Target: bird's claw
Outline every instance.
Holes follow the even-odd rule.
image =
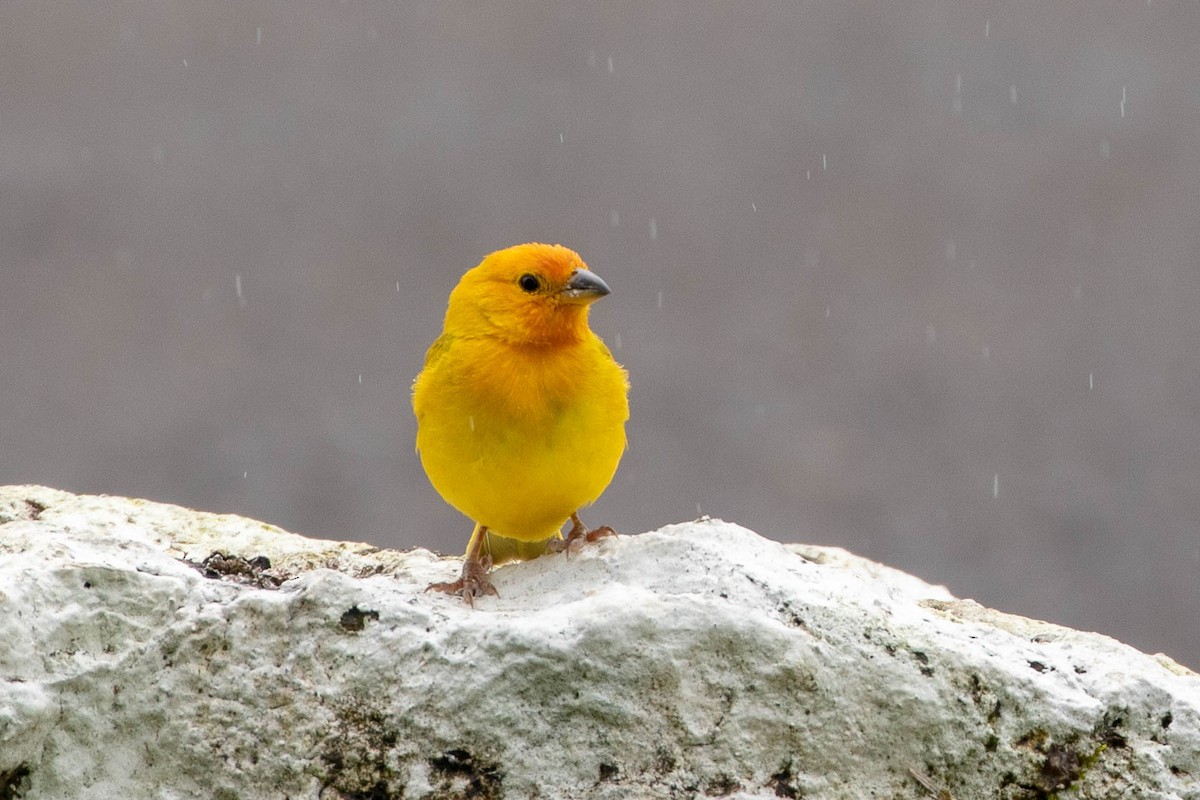
[[[488,577],[488,573],[492,566],[492,558],[487,554],[481,559],[468,559],[464,561],[461,575],[459,579],[449,582],[439,582],[429,584],[424,591],[437,591],[461,596],[467,604],[474,608],[474,598],[489,595],[499,597],[498,592]]]
[[[569,557],[570,553],[582,547],[584,543],[593,543],[603,538],[614,537],[618,535],[614,529],[605,525],[589,531],[583,524],[577,515],[572,515],[572,527],[564,539],[553,539],[547,543],[547,549],[553,552],[563,552]]]

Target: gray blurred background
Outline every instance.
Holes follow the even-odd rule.
[[[1200,667],[1200,50],[1200,7],[1193,3],[607,3],[5,2],[0,10],[0,481],[143,497],[259,518],[310,535],[460,552],[471,527],[432,491],[414,454],[409,389],[459,274],[493,249],[533,239],[573,246],[615,290],[591,316],[633,378],[630,448],[613,486],[584,519],[632,533],[710,513],[779,540],[838,544],[1002,609],[1110,634]]]

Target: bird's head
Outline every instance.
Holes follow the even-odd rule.
[[[543,345],[578,341],[588,334],[587,313],[591,303],[611,292],[605,282],[592,272],[576,252],[561,245],[527,243],[491,253],[477,266],[465,273],[450,296],[445,325],[446,331],[462,335],[484,335],[519,344]]]

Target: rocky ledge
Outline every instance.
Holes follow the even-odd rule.
[[[458,573],[458,559],[297,536],[259,522],[132,499],[74,495],[40,486],[0,488],[0,799],[113,798],[660,798],[1200,798],[1200,676],[1164,657],[1146,655],[1109,638],[993,611],[912,577],[832,548],[776,544],[734,524],[706,519],[598,542],[574,554],[501,567],[494,577],[501,596],[482,598],[473,610],[456,598],[421,590]]]

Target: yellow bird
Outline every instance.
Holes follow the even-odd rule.
[[[626,445],[624,425],[628,417],[628,375],[588,324],[589,305],[611,291],[574,251],[560,245],[526,243],[492,253],[464,274],[450,295],[442,333],[432,344],[413,386],[413,406],[418,425],[416,447],[431,483],[447,502],[475,522],[459,580],[427,587],[461,595],[473,606],[473,597],[496,592],[487,574],[493,562],[532,558],[549,550],[564,550],[576,541],[611,534],[607,526],[588,533],[577,515],[579,509],[594,502],[611,482]],[[565,543],[559,530],[569,518],[573,523]]]

